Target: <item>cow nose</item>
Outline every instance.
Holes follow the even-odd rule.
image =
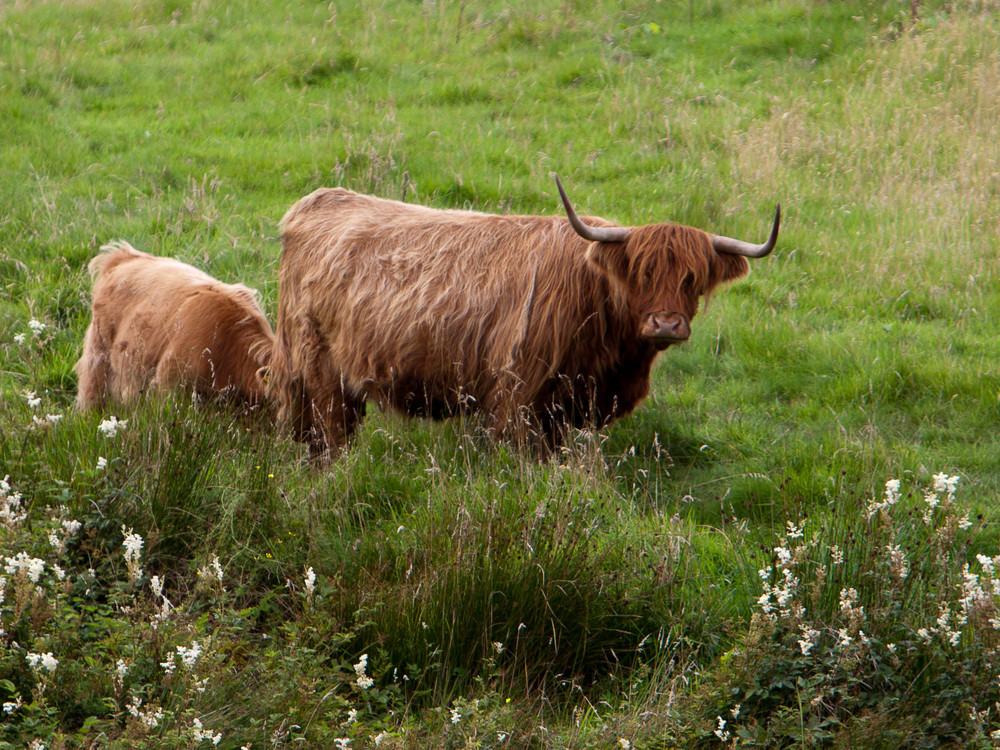
[[[685,341],[689,338],[691,332],[689,318],[682,313],[661,311],[647,314],[643,319],[640,335],[649,340],[655,345],[664,347]]]

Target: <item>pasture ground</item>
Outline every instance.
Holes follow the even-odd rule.
[[[1000,10],[995,2],[811,2],[807,0],[510,3],[383,0],[356,3],[40,1],[0,3],[0,530],[0,748],[222,748],[992,747],[1000,743],[999,518],[1000,434]],[[542,463],[490,442],[472,418],[436,424],[371,413],[352,451],[320,471],[265,419],[178,397],[84,415],[73,412],[74,365],[89,317],[88,259],[115,238],[257,288],[273,321],[277,297],[278,219],[297,198],[325,184],[436,206],[522,213],[559,212],[552,172],[559,172],[580,212],[637,224],[670,219],[732,236],[763,240],[776,200],[785,214],[778,249],[744,280],[719,291],[693,323],[692,340],[662,357],[648,402],[605,432],[578,434],[554,460]]]

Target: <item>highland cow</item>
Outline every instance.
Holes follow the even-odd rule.
[[[468,410],[485,413],[492,434],[551,448],[559,443],[567,426],[604,425],[631,412],[648,393],[651,367],[660,351],[686,340],[700,301],[718,285],[748,274],[748,258],[764,257],[774,249],[778,233],[780,205],[768,240],[760,246],[671,223],[628,228],[597,218],[581,220],[556,179],[567,216],[494,215],[462,210],[439,210],[358,194],[342,188],[320,189],[298,201],[282,219],[278,317],[269,391],[281,419],[316,451],[341,448],[353,433],[368,401],[411,414],[439,418]]]
[[[109,400],[129,402],[151,389],[161,392],[184,386],[206,397],[226,393],[254,405],[264,397],[264,375],[273,343],[273,331],[255,299],[256,292],[241,284],[226,284],[183,262],[140,252],[124,241],[106,245],[88,266],[94,281],[92,321],[85,335],[82,356],[74,367],[78,377],[77,408],[99,407]]]

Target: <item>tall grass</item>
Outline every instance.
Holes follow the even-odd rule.
[[[997,12],[994,3],[764,3],[418,4],[389,1],[348,6],[197,2],[5,5],[0,11],[0,159],[0,478],[0,640],[0,747],[212,747],[356,747],[992,746],[997,731],[995,641],[998,364],[996,345],[1000,225]],[[691,341],[662,357],[648,402],[604,432],[579,432],[549,461],[491,442],[474,416],[436,423],[370,413],[352,449],[323,469],[264,419],[175,396],[83,415],[73,411],[74,364],[90,312],[86,264],[101,244],[116,237],[261,289],[266,312],[276,310],[277,220],[296,198],[325,183],[434,206],[531,213],[557,212],[550,171],[560,172],[582,210],[633,224],[672,219],[733,236],[758,237],[777,199],[785,215],[778,250],[698,313]],[[881,506],[890,478],[902,481],[895,504]],[[99,426],[113,415],[126,423],[112,438]]]

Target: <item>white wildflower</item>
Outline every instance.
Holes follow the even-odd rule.
[[[116,435],[118,430],[124,428],[127,424],[127,420],[118,420],[117,416],[112,416],[108,419],[104,420],[99,424],[98,429],[107,438],[114,438]]]
[[[22,551],[18,553],[14,558],[6,557],[5,571],[8,575],[15,576],[19,574],[26,575],[31,582],[37,584],[40,579],[46,564],[44,560],[30,557],[27,553]]]
[[[349,750],[351,741],[350,738],[337,738],[333,740],[337,750]]]
[[[632,745],[630,740],[626,738],[619,738],[618,743],[619,747],[623,750],[631,750]]]
[[[139,535],[134,533],[130,527],[127,531],[124,525],[120,528],[124,537],[123,544],[124,549],[123,553],[132,583],[136,581],[144,574],[140,566],[141,558],[141,551],[144,544],[144,539]]]
[[[956,491],[958,483],[960,479],[958,476],[948,476],[946,473],[942,472],[937,474],[933,475],[933,488],[935,492],[946,492],[949,499],[952,499]]]
[[[458,707],[454,706],[450,710],[450,720],[452,724],[459,724],[462,718],[462,715]]]
[[[896,581],[900,582],[906,579],[909,573],[909,565],[906,553],[902,550],[900,545],[887,545],[890,563],[890,573]]]
[[[32,391],[26,391],[24,395],[27,401],[28,406],[33,409],[38,407],[41,403],[42,399],[36,395],[36,392]]]
[[[939,630],[943,631],[947,629],[950,621],[951,613],[950,607],[946,604],[942,604],[940,607],[940,613],[936,622]]]
[[[856,589],[852,588],[843,588],[840,593],[840,608],[843,613],[849,615],[858,599],[858,593]]]
[[[714,734],[723,742],[727,742],[730,738],[730,732],[724,729],[727,723],[721,716],[718,716],[716,729],[714,730]]]
[[[805,625],[800,626],[804,637],[797,642],[804,657],[808,655],[818,642],[821,632]]]
[[[25,344],[26,336],[24,333],[19,333],[13,337],[16,344],[21,345]]]
[[[35,337],[39,337],[44,330],[48,327],[43,323],[34,318],[31,318],[28,323],[29,327],[35,336]]]
[[[50,652],[42,653],[38,653],[28,652],[25,657],[30,667],[34,672],[39,673],[43,671],[50,673],[54,672],[58,665],[58,661]]]
[[[787,521],[787,538],[791,540],[791,539],[795,539],[802,538],[804,534],[802,530],[792,521]]]
[[[117,685],[121,686],[127,673],[128,675],[129,668],[128,664],[122,659],[118,659],[116,665],[114,678]]]
[[[67,536],[73,536],[77,534],[82,527],[82,522],[75,520],[63,520],[61,524]]]
[[[832,563],[835,565],[841,565],[844,560],[844,554],[839,545],[831,545],[829,548]]]
[[[192,641],[191,647],[177,646],[176,651],[181,658],[185,667],[192,670],[195,665],[202,652],[202,648],[197,641]]]
[[[3,712],[8,715],[14,713],[18,709],[24,705],[21,695],[16,693],[14,701],[6,702],[3,703]]]
[[[162,597],[163,583],[159,576],[153,575],[150,580],[150,587],[155,599],[158,599]]]
[[[224,736],[220,733],[213,733],[209,730],[204,730],[202,723],[199,719],[195,718],[192,722],[192,739],[196,742],[201,742],[205,740],[211,741],[213,745],[218,745]]]
[[[11,488],[7,480],[10,476],[6,476],[4,480],[0,480],[0,525],[9,529],[13,529],[27,518],[27,512],[21,510],[22,498],[21,492],[11,492]]]
[[[313,595],[315,588],[316,575],[314,569],[310,566],[305,570],[304,584],[306,591],[307,597],[311,597]]]
[[[838,648],[847,648],[853,642],[853,638],[849,634],[847,629],[839,629],[838,632],[838,642],[837,644]]]
[[[36,738],[28,746],[27,750],[46,750],[47,746],[43,743],[41,739]]]
[[[900,479],[891,479],[886,482],[884,494],[886,500],[890,505],[894,504],[898,501],[900,492]]]
[[[142,700],[138,696],[134,696],[127,707],[127,711],[144,725],[149,728],[154,728],[158,726],[163,717],[163,710],[159,707],[155,707],[148,711],[141,710]]]
[[[363,690],[367,690],[373,686],[374,680],[366,675],[366,671],[368,660],[368,656],[367,653],[361,656],[359,662],[353,666],[356,673],[356,685]]]
[[[213,554],[211,562],[207,565],[198,570],[198,576],[207,579],[213,579],[220,584],[225,576],[220,562],[218,556]]]
[[[493,642],[492,645],[496,653],[499,654],[504,650],[504,644],[500,642]]]
[[[61,554],[65,552],[66,547],[65,544],[57,532],[53,530],[49,532],[48,537],[49,544],[53,547],[57,554]]]
[[[107,459],[102,456],[98,458],[96,465],[96,470],[101,471],[105,470],[107,466]]]
[[[390,735],[384,731],[376,735],[372,739],[375,747],[379,747]]]
[[[791,561],[791,553],[787,548],[779,546],[774,548],[774,552],[777,558],[779,565],[783,567],[788,565]]]
[[[879,501],[875,500],[871,501],[867,507],[865,514],[866,520],[870,520],[874,515],[880,512],[886,511],[898,502],[899,498],[900,481],[897,479],[893,479],[886,482],[883,500]]]

